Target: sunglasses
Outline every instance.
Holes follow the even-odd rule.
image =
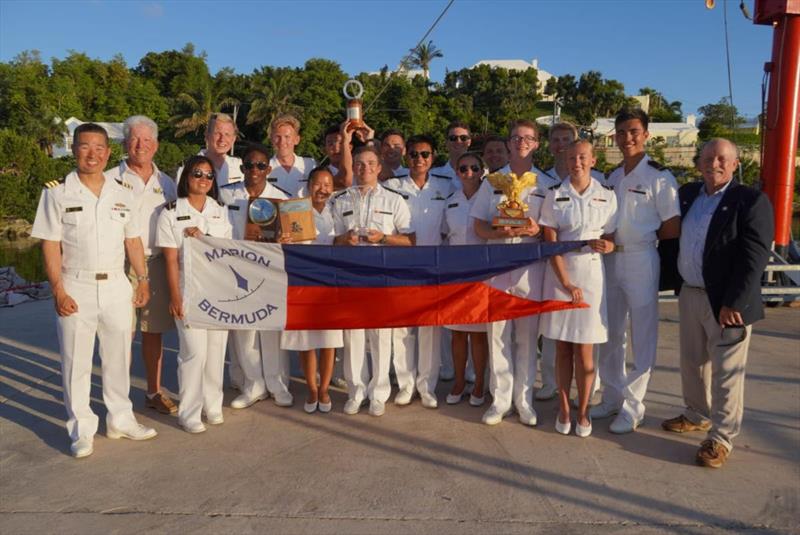
[[[429,151],[410,151],[409,156],[413,159],[415,159],[420,157],[424,159],[426,159],[430,157],[432,153]]]
[[[476,173],[482,170],[480,166],[474,164],[470,166],[464,165],[462,165],[458,168],[459,172],[464,173],[471,169],[473,171],[472,172]]]
[[[471,139],[469,135],[450,135],[448,138],[450,142],[454,142],[458,141],[465,142]]]
[[[192,172],[191,177],[195,179],[200,179],[205,178],[212,181],[215,177],[214,171],[204,172],[198,169],[197,169]]]
[[[247,161],[242,164],[245,170],[250,170],[255,167],[259,170],[263,171],[269,168],[269,164],[265,162],[255,162]]]

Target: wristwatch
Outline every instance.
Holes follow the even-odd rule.
[[[381,244],[386,244],[387,242],[387,236],[388,235],[384,234],[383,235],[379,242]]]

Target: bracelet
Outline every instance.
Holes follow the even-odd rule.
[[[148,275],[138,275],[137,274],[136,279],[138,282],[142,282],[146,281],[149,282],[149,280],[150,280]]]

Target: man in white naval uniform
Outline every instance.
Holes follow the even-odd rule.
[[[537,416],[533,406],[533,385],[535,377],[539,317],[535,315],[512,320],[487,323],[489,346],[490,391],[493,397],[493,404],[483,416],[483,422],[489,425],[498,425],[509,412],[513,403],[523,424],[533,426],[537,424]],[[511,123],[509,143],[509,164],[498,172],[507,174],[512,172],[520,176],[529,170],[537,175],[536,185],[523,191],[521,197],[528,205],[528,215],[531,220],[529,227],[492,227],[492,219],[498,215],[497,205],[505,199],[505,195],[485,180],[477,194],[477,198],[470,213],[474,220],[476,234],[490,243],[532,243],[540,241],[541,230],[538,224],[539,210],[549,188],[557,183],[533,165],[532,156],[539,144],[537,125],[530,120],[517,120]],[[493,281],[493,286],[518,296],[536,300],[541,300],[545,265],[543,261],[496,277]]]
[[[207,126],[205,138],[206,148],[199,153],[209,158],[214,166],[218,186],[221,187],[229,183],[236,182],[243,180],[243,175],[241,171],[241,160],[237,157],[228,155],[236,140],[238,130],[231,116],[223,113],[216,113],[211,115]],[[179,171],[177,176],[181,176]]]
[[[334,244],[345,246],[373,246],[386,245],[407,246],[414,245],[415,239],[408,206],[400,194],[390,191],[377,182],[381,168],[379,151],[371,146],[364,146],[353,150],[354,172],[359,188],[341,191],[334,196],[333,211],[335,237]],[[348,385],[348,399],[344,407],[345,414],[357,414],[366,396],[370,399],[369,413],[374,416],[381,416],[385,411],[385,404],[391,392],[389,373],[391,354],[391,329],[361,329],[345,330],[345,375]],[[368,372],[366,362],[366,338],[369,338],[372,376],[367,385]]]
[[[408,169],[403,166],[403,159],[406,154],[406,144],[404,136],[401,130],[391,129],[384,132],[381,137],[380,151],[382,159],[382,170],[378,180],[384,181],[394,177],[400,177],[408,174]]]
[[[509,154],[506,138],[493,134],[486,137],[483,146],[482,155],[490,173],[498,170],[504,167],[508,164]]]
[[[40,199],[31,236],[41,239],[46,272],[53,292],[57,317],[57,329],[61,358],[64,401],[68,418],[66,426],[72,442],[71,454],[78,459],[93,453],[93,440],[98,428],[98,418],[89,407],[95,337],[99,338],[103,396],[108,412],[106,417],[107,435],[111,439],[124,438],[143,440],[156,436],[156,430],[139,424],[135,419],[129,397],[132,311],[131,304],[142,307],[149,299],[149,288],[134,198],[131,190],[102,174],[111,152],[106,131],[97,124],[85,123],[76,128],[73,139],[73,152],[78,168],[62,180],[48,183]],[[126,255],[136,274],[139,283],[135,295],[123,269]]]
[[[390,179],[384,183],[386,188],[399,193],[407,202],[411,215],[411,225],[416,235],[416,245],[438,246],[442,243],[441,229],[447,197],[453,192],[452,180],[434,177],[429,173],[435,154],[433,138],[423,135],[409,137],[407,144],[407,152],[409,160],[409,176]],[[425,408],[435,408],[439,405],[435,393],[441,362],[441,327],[437,326],[392,328],[393,362],[399,389],[394,401],[396,405],[406,405],[411,402],[415,389],[419,392],[422,404]]]
[[[175,182],[169,176],[158,169],[152,160],[158,149],[158,128],[155,122],[145,116],[138,115],[127,118],[123,125],[124,145],[127,156],[119,165],[105,172],[105,176],[121,182],[133,192],[138,208],[138,219],[142,227],[142,240],[149,279],[150,297],[148,303],[134,312],[133,332],[138,326],[141,333],[141,352],[145,367],[147,383],[146,406],[164,414],[174,414],[178,410],[173,401],[161,390],[162,349],[162,333],[175,329],[174,322],[169,313],[169,296],[164,259],[159,248],[155,246],[158,216],[163,206],[177,197]],[[135,289],[138,283],[133,274],[128,274]]]
[[[448,161],[444,165],[433,168],[430,172],[431,175],[438,178],[450,178],[456,190],[462,189],[456,170],[457,161],[460,156],[470,149],[472,138],[469,127],[466,123],[459,121],[453,121],[447,126],[446,144],[446,148],[448,155]]]
[[[265,398],[271,393],[277,406],[288,407],[293,404],[293,399],[288,389],[289,379],[289,357],[287,352],[280,349],[280,331],[233,330],[230,335],[233,352],[241,368],[243,378],[241,392],[231,403],[233,409],[244,409]],[[233,239],[241,240],[262,241],[261,228],[249,222],[248,210],[251,199],[262,198],[285,200],[290,197],[288,193],[267,182],[267,177],[270,172],[268,149],[261,145],[251,143],[243,155],[242,171],[245,177],[244,181],[226,185],[220,189],[220,201],[228,207],[228,215],[233,228],[232,235]]]
[[[300,121],[295,117],[288,114],[278,116],[272,121],[269,131],[270,140],[275,153],[269,162],[272,170],[267,179],[271,184],[277,186],[286,191],[293,197],[297,196],[301,189],[306,188],[309,173],[316,167],[315,159],[307,157],[300,157],[295,154],[295,148],[300,142]]]
[[[636,109],[620,111],[615,120],[616,141],[623,155],[623,163],[612,171],[607,182],[615,191],[618,201],[618,223],[615,236],[616,252],[605,258],[607,292],[608,342],[599,347],[600,373],[604,386],[602,403],[592,408],[590,414],[593,419],[618,414],[609,427],[611,432],[620,434],[634,431],[643,421],[645,410],[644,399],[656,357],[658,325],[658,294],[660,262],[656,247],[657,240],[676,239],[680,234],[680,212],[677,194],[677,183],[670,171],[649,158],[645,152],[649,119],[644,111]],[[626,334],[629,320],[631,330],[633,365],[631,371],[626,371]]]

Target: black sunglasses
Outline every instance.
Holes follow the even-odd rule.
[[[196,169],[192,172],[191,177],[195,179],[208,178],[206,179],[212,180],[216,177],[214,171],[204,172],[198,169]]]
[[[254,167],[261,171],[265,170],[269,168],[269,164],[265,162],[255,162],[247,161],[242,164],[245,170],[250,170],[254,168]]]
[[[465,165],[461,165],[459,168],[459,172],[464,173],[465,173],[470,169],[475,173],[476,173],[482,170],[480,166],[478,165],[473,165],[469,166]]]
[[[469,135],[451,135],[448,137],[449,141],[454,142],[458,141],[465,142],[471,139]]]
[[[409,156],[413,159],[417,159],[415,158],[421,157],[424,159],[426,159],[430,157],[432,153],[429,151],[410,151]]]

